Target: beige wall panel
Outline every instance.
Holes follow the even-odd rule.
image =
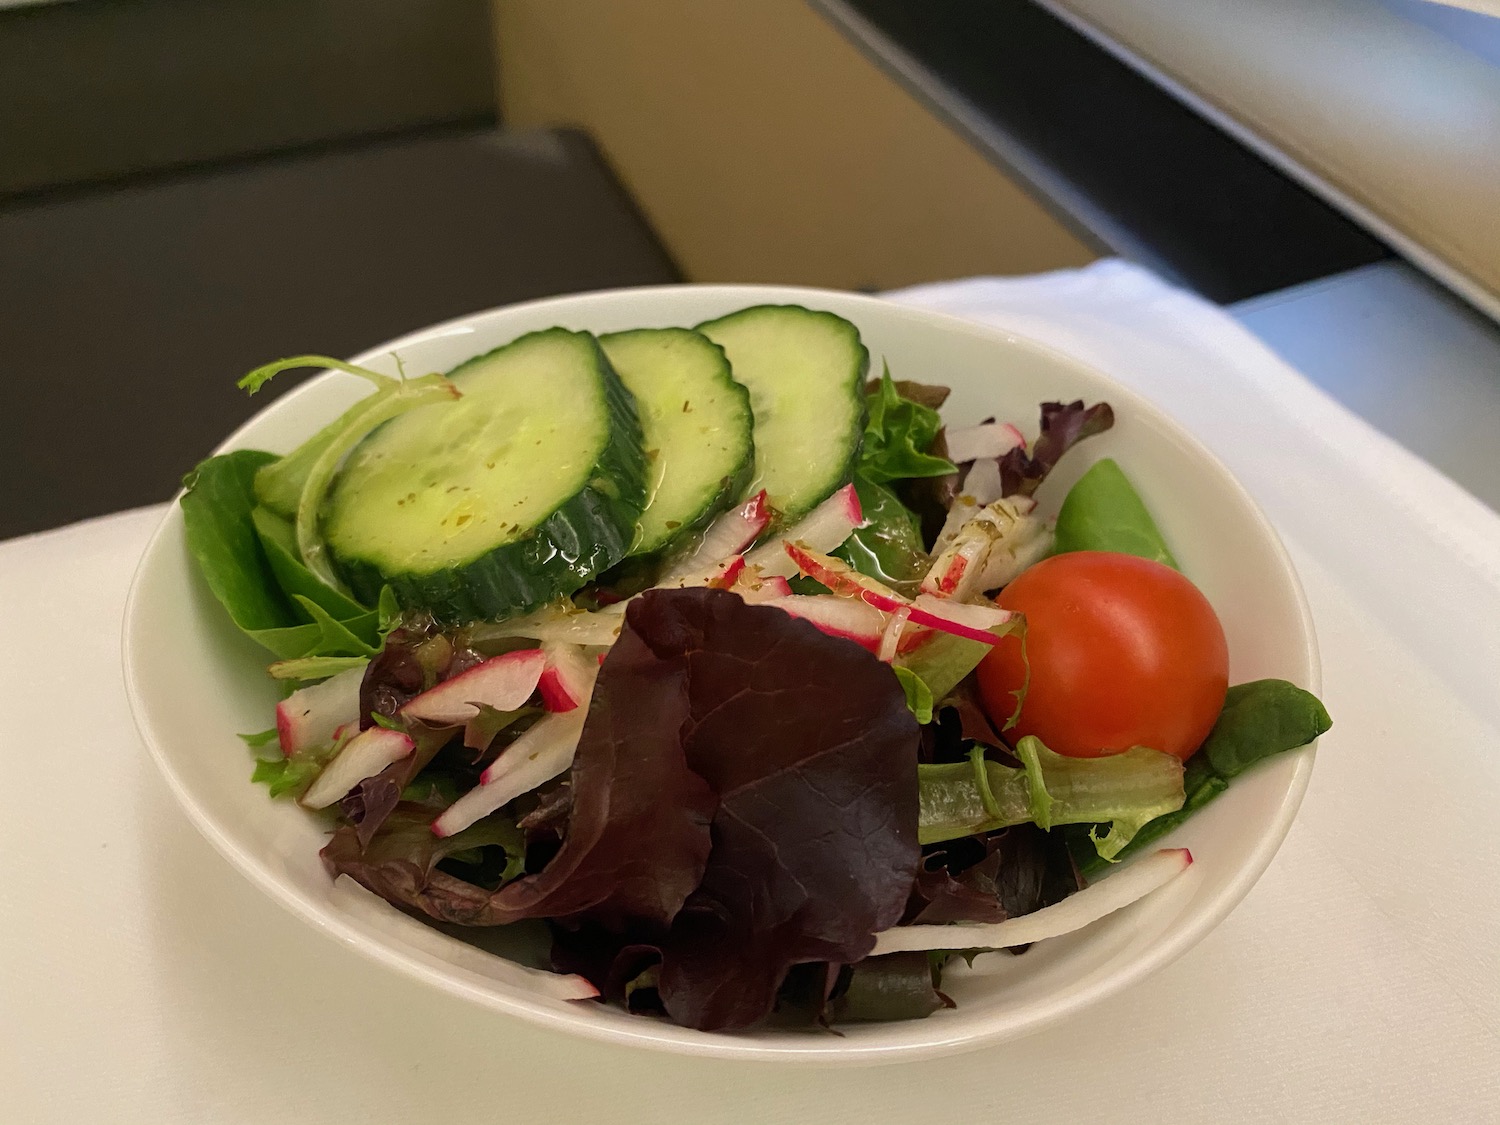
[[[1083,264],[1096,255],[799,0],[495,0],[501,110],[508,125],[575,124],[591,132],[690,278],[880,288],[977,273],[1019,273]]]

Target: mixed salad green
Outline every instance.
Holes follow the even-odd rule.
[[[1202,808],[1256,761],[1315,739],[1330,723],[1317,699],[1281,680],[1228,686],[1224,634],[1119,465],[1096,461],[1049,519],[1033,494],[1070,448],[1114,424],[1108,404],[1045,403],[1034,435],[1007,421],[944,429],[944,387],[870,377],[858,329],[830,312],[760,305],[690,329],[646,329],[597,337],[560,328],[530,334],[444,374],[398,380],[311,355],[268,365],[241,382],[251,392],[283,369],[331,366],[371,380],[375,391],[285,457],[247,449],[207,459],[184,480],[185,535],[199,573],[234,623],[273,655],[268,672],[287,688],[273,728],[244,738],[256,755],[252,778],[328,820],[327,871],[435,923],[483,928],[545,918],[553,938],[551,995],[603,999],[700,1029],[923,1017],[946,1005],[941,973],[952,952],[1011,948],[1076,928],[1158,886],[1192,861],[1180,848],[1139,856],[1121,875],[1095,880]]]

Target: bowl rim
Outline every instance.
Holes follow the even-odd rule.
[[[121,656],[125,690],[137,732],[177,802],[200,833],[241,875],[315,930],[365,957],[459,998],[548,1028],[599,1041],[702,1057],[823,1066],[860,1066],[916,1060],[969,1050],[1038,1032],[1142,981],[1183,955],[1227,917],[1264,873],[1284,841],[1304,797],[1315,761],[1317,741],[1290,754],[1293,765],[1286,789],[1244,861],[1212,898],[1197,906],[1186,924],[1171,928],[1139,956],[1085,988],[988,1030],[974,1029],[907,1042],[852,1043],[809,1037],[806,1046],[782,1039],[758,1042],[752,1033],[704,1033],[643,1018],[634,1024],[590,1019],[581,1012],[487,989],[362,932],[338,911],[308,901],[266,863],[238,843],[205,811],[163,750],[136,679],[136,651],[142,644],[142,585],[155,556],[182,527],[180,488],[150,537],[133,572],[121,622]],[[1112,401],[1153,415],[1236,495],[1277,558],[1290,584],[1300,622],[1307,689],[1317,694],[1322,686],[1321,665],[1312,614],[1298,573],[1281,538],[1247,489],[1206,445],[1164,409],[1094,365],[1026,335],[943,312],[898,303],[876,296],[815,287],[760,284],[674,284],[603,289],[541,298],[476,311],[411,331],[358,354],[351,362],[362,365],[402,348],[471,329],[474,322],[500,312],[539,312],[631,298],[646,301],[690,291],[751,304],[833,301],[891,312],[1032,351],[1062,365],[1082,369],[1107,384]],[[323,372],[263,407],[214,447],[211,456],[237,449],[270,409],[283,409],[336,372]]]

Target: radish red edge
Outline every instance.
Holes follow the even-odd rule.
[[[571,765],[586,716],[584,709],[576,708],[569,712],[544,715],[484,770],[479,784],[458,798],[431,823],[431,832],[440,837],[451,836],[500,808],[513,799],[562,773]]]
[[[860,574],[837,559],[818,555],[795,543],[786,543],[784,549],[800,571],[825,585],[837,595],[854,597],[883,612],[892,613],[908,610],[910,623],[945,632],[992,646],[1001,640],[989,630],[1010,620],[1013,615],[997,607],[947,601],[924,594],[912,602],[872,579]]]
[[[331,743],[339,727],[359,718],[359,692],[364,673],[362,669],[350,669],[324,681],[299,689],[276,706],[276,728],[281,749],[285,757]]]
[[[438,725],[454,725],[465,723],[477,713],[476,704],[483,704],[501,711],[511,711],[522,705],[538,687],[546,662],[540,649],[524,649],[490,658],[418,695],[400,708],[399,715]]]
[[[760,604],[780,609],[792,616],[806,621],[827,635],[849,640],[873,652],[878,652],[885,626],[880,614],[871,607],[864,605],[857,600],[830,595],[791,595],[767,599]]]
[[[589,694],[597,663],[592,664],[579,646],[563,642],[543,642],[542,649],[545,665],[537,683],[544,707],[548,712],[559,713],[573,710],[584,703]]]
[[[659,585],[668,586],[679,584],[684,580],[712,570],[715,566],[740,553],[760,536],[770,522],[770,513],[765,491],[761,490],[739,507],[720,515],[709,525],[697,547],[670,567]]]
[[[1026,445],[1024,437],[1014,424],[990,422],[952,430],[947,435],[948,457],[958,463],[999,457],[1012,449]]]

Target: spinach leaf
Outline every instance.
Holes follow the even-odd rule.
[[[277,458],[263,451],[243,450],[207,459],[185,478],[182,504],[188,550],[209,587],[236,625],[282,660],[319,656],[370,656],[376,651],[381,615],[347,600],[304,569],[267,512],[257,522],[254,481],[257,472]]]
[[[319,656],[349,656],[368,657],[375,654],[377,647],[363,639],[377,625],[378,617],[376,611],[368,611],[346,621],[335,620],[319,604],[299,595],[294,595],[292,601],[311,619],[309,623],[259,630],[245,630],[247,634],[273,652],[280,660],[301,659]]]
[[[258,507],[251,512],[252,522],[278,584],[288,596],[303,596],[316,603],[337,620],[346,621],[367,612],[368,608],[327,584],[303,565],[297,553],[295,530],[292,522],[264,508]],[[372,629],[367,639],[372,644],[377,637]]]
[[[1221,714],[1199,752],[1216,776],[1229,780],[1266,757],[1307,744],[1331,728],[1332,721],[1322,703],[1310,693],[1285,681],[1266,678],[1229,687]]]
[[[1143,557],[1177,568],[1177,564],[1154,521],[1135,489],[1114,460],[1106,458],[1093,465],[1069,491],[1059,511],[1056,523],[1054,554],[1084,550],[1111,551]]]
[[[1319,700],[1314,695],[1283,680],[1267,679],[1230,686],[1222,713],[1200,750],[1188,760],[1184,774],[1185,801],[1181,809],[1148,821],[1116,858],[1123,859],[1161,838],[1228,789],[1230,780],[1258,762],[1282,752],[1304,746],[1331,728],[1332,720]],[[1093,878],[1110,867],[1088,843],[1088,833],[1075,829],[1069,831],[1069,842],[1082,875]]]
[[[898,953],[866,958],[850,967],[847,979],[828,1001],[824,1017],[831,1023],[842,1023],[921,1019],[940,1009],[954,1007],[953,1001],[938,990],[938,969],[925,951]]]
[[[288,597],[282,592],[251,518],[255,504],[253,484],[256,471],[276,459],[274,454],[253,450],[243,450],[206,459],[184,479],[185,493],[181,500],[187,548],[211,591],[237,626],[248,633],[293,625],[302,620]]]
[[[903,592],[913,593],[930,565],[917,516],[886,485],[874,483],[860,470],[856,470],[853,480],[866,524],[855,530],[845,542],[832,553],[863,573]]]

